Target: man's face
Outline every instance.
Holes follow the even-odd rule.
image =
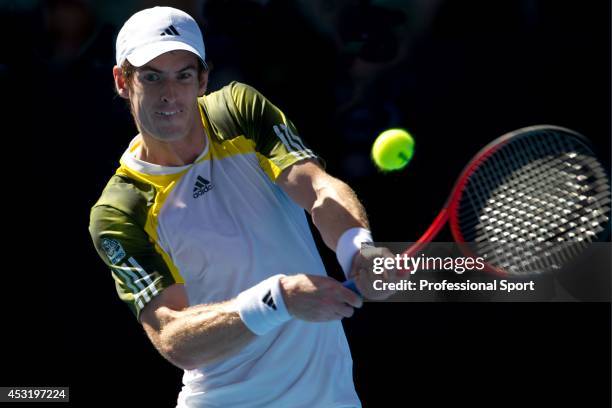
[[[200,122],[200,116],[197,104],[197,97],[204,94],[206,87],[206,75],[199,79],[198,59],[192,52],[178,50],[162,54],[141,67],[137,68],[133,76],[132,84],[128,89],[128,95],[135,120],[141,133],[148,135],[159,141],[166,142],[180,140],[184,138],[192,132],[196,132]]]

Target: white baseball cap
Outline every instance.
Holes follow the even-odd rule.
[[[116,65],[121,66],[126,59],[136,67],[142,66],[163,53],[176,50],[184,50],[192,52],[198,56],[206,68],[205,57],[205,49],[202,34],[196,21],[188,14],[180,10],[170,7],[154,7],[137,12],[128,19],[119,32],[116,43]]]

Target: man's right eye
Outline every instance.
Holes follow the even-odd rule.
[[[159,74],[155,73],[147,73],[145,74],[144,75],[144,80],[148,82],[153,82],[158,81],[160,77]]]

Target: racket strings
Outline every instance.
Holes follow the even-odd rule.
[[[522,167],[523,163],[518,162],[512,157],[503,157],[504,160],[500,160],[500,153],[489,158],[488,167],[483,167],[484,171],[477,172],[472,176],[479,180],[469,185],[477,190],[474,192],[478,197],[480,203],[474,206],[476,208],[481,208],[480,204],[489,201],[490,195],[490,191],[494,190],[499,186],[510,194],[514,194],[515,192],[510,184],[504,182],[505,175],[511,174]],[[522,171],[529,171],[529,167],[525,167]],[[531,178],[530,174],[522,178]],[[479,214],[474,213],[474,220]],[[501,199],[506,197],[502,194]]]
[[[548,230],[541,228],[549,240],[555,238],[560,242],[568,240],[580,240],[594,236],[604,228],[598,227],[593,231],[583,226],[589,223],[589,218],[593,215],[601,221],[607,220],[598,208],[610,202],[607,192],[607,183],[603,182],[605,175],[597,160],[583,153],[576,153],[578,146],[569,146],[566,139],[548,137],[546,146],[540,142],[532,145],[536,154],[550,154],[550,151],[545,151],[543,147],[551,146],[557,149],[557,153],[553,155],[553,159],[543,163],[536,160],[525,167],[527,174],[532,170],[531,176],[537,177],[532,186],[527,179],[518,174],[517,181],[519,186],[525,185],[533,203],[529,208],[535,213],[534,220],[538,224],[545,222]],[[589,177],[581,177],[586,173],[593,176],[593,168],[599,177],[590,177],[596,182],[584,183]],[[582,226],[578,225],[575,221],[579,221]],[[524,144],[525,140],[518,140]],[[567,142],[562,146],[560,142]],[[566,153],[571,150],[575,152]]]
[[[512,208],[503,207],[504,211],[511,213],[516,212],[527,216],[528,220],[523,222],[523,227],[531,227],[531,232],[528,232],[528,238],[541,241],[545,239],[556,239],[564,242],[568,238],[583,239],[576,236],[575,232],[566,230],[577,226],[574,220],[579,218],[583,223],[589,219],[584,219],[592,209],[588,205],[589,198],[593,198],[589,191],[579,187],[577,192],[564,189],[574,187],[571,182],[563,182],[563,178],[555,172],[563,162],[558,159],[544,164],[536,162],[525,167],[525,174],[517,174],[514,182],[520,186],[525,186],[525,190],[521,192],[510,187],[510,192],[519,195],[517,200],[510,196],[506,198],[509,203],[516,204]],[[588,235],[594,235],[593,231],[585,229],[582,231]],[[544,236],[538,236],[535,231],[541,230]],[[532,168],[544,170],[531,173]],[[541,226],[542,222],[547,222],[547,229]],[[564,177],[574,177],[562,171]],[[564,198],[569,194],[573,200]],[[563,236],[567,233],[568,237]]]
[[[578,219],[587,222],[584,217],[598,216],[599,212],[588,203],[604,199],[605,192],[598,195],[591,194],[590,187],[586,189],[582,186],[577,186],[570,182],[561,183],[556,171],[566,163],[559,159],[555,159],[556,163],[546,163],[551,167],[535,174],[527,173],[516,177],[515,184],[526,186],[523,191],[510,187],[507,193],[500,193],[498,198],[506,201],[502,204],[510,221],[514,218],[513,213],[527,216],[531,222],[524,221],[522,226],[536,229],[539,223],[548,221],[550,227],[545,233],[547,239],[557,238],[559,241],[563,241],[563,235],[568,227],[573,228],[577,226],[574,221]],[[543,240],[531,231],[528,238]],[[508,209],[505,204],[517,203],[512,207]],[[587,235],[593,235],[593,231],[584,230]],[[570,238],[574,237],[574,232],[570,231],[568,234]],[[535,163],[535,166],[545,167],[540,163]],[[535,181],[530,183],[532,176]],[[516,225],[513,230],[519,230]],[[504,212],[499,214],[503,218]],[[566,174],[565,177],[573,177]]]
[[[567,192],[554,183],[559,178],[554,175],[549,181],[550,169],[557,169],[565,163],[556,158],[552,162],[557,165],[550,166],[551,163],[537,163],[537,165],[529,164],[521,168],[522,172],[514,172],[514,179],[502,180],[498,177],[492,183],[491,180],[501,173],[495,170],[492,177],[490,171],[487,177],[483,177],[484,172],[479,172],[474,175],[478,177],[478,181],[469,185],[479,187],[474,194],[479,196],[479,204],[472,203],[472,207],[478,209],[483,208],[481,203],[487,201],[490,206],[485,206],[485,211],[492,211],[494,215],[502,218],[507,217],[511,220],[517,218],[511,214],[516,213],[530,217],[536,217],[536,221],[542,219],[537,215],[542,213],[556,219],[562,217],[548,211],[546,207],[552,210],[559,208],[555,202],[573,205],[574,210],[586,209],[587,212],[593,210],[577,202],[568,200],[564,198]],[[592,199],[594,197],[572,192],[568,193],[581,201]],[[504,171],[508,173],[513,171],[506,166],[506,161],[498,161],[496,157],[494,160],[498,167],[504,167]],[[504,191],[491,198],[490,190],[498,186]],[[606,192],[604,187],[599,195],[605,198]],[[502,207],[506,202],[513,204],[510,208]],[[585,188],[579,186],[580,193],[586,193]],[[533,224],[526,221],[522,224],[526,226]],[[476,220],[478,214],[474,213],[472,219]],[[551,194],[549,190],[555,190],[555,194]],[[486,184],[489,190],[483,190]],[[503,225],[502,220],[498,220],[498,223]],[[501,207],[505,212],[495,208]],[[549,164],[549,168],[545,168],[545,164]],[[531,173],[532,168],[537,174]],[[565,212],[571,212],[565,208]],[[471,199],[473,195],[468,195]],[[595,197],[597,202],[599,197]],[[464,221],[468,218],[464,216]],[[529,238],[534,238],[531,234]],[[485,216],[485,220],[489,217]]]
[[[548,231],[540,227],[539,229],[545,233],[544,239],[555,240],[562,242],[567,242],[568,238],[577,238],[576,243],[574,246],[570,245],[565,245],[553,247],[553,244],[543,239],[539,236],[535,237],[533,229],[528,238],[538,238],[536,242],[542,243],[544,241],[544,245],[534,244],[529,241],[521,247],[505,248],[498,248],[497,252],[497,256],[493,261],[498,264],[501,264],[504,268],[512,270],[513,265],[520,265],[529,268],[549,269],[558,267],[568,260],[575,256],[586,244],[581,242],[583,238],[579,236],[578,237],[571,231],[567,233],[567,237],[562,237],[566,232],[566,227],[569,223],[569,228],[573,228],[577,225],[572,218],[567,220],[557,215],[552,220],[548,219],[549,225],[552,229]],[[575,211],[574,219],[579,218],[584,222],[584,215]],[[536,213],[534,225],[542,222],[542,218]],[[594,236],[594,232],[583,228],[582,231]],[[550,212],[546,211],[544,216],[550,217]],[[538,186],[543,189],[546,186]],[[585,242],[590,240],[588,236]],[[575,248],[576,245],[582,248]],[[549,180],[543,178],[545,182]],[[520,249],[523,251],[516,251]]]
[[[471,218],[471,222],[486,221],[491,216],[499,217],[498,224],[503,225],[504,218],[507,218],[506,226],[511,227],[507,224],[522,216],[533,217],[536,221],[541,220],[540,214],[555,218],[563,218],[548,210],[556,210],[559,206],[570,202],[564,198],[565,192],[557,186],[550,187],[546,172],[539,172],[539,174],[529,174],[529,168],[525,166],[526,174],[517,174],[514,180],[501,185],[502,192],[498,192],[496,197],[487,199],[489,192],[481,187],[472,194],[468,195],[471,200],[473,195],[479,196],[478,204],[472,201],[472,208],[482,208],[481,203],[487,201],[488,206],[484,207],[485,212],[493,213],[480,216],[474,212]],[[473,183],[474,186],[483,185],[491,178],[483,177],[480,172],[477,182]],[[524,221],[523,226],[535,228],[536,224]],[[574,203],[574,210],[584,209],[583,205]],[[547,187],[556,190],[557,194],[552,194],[546,190]],[[512,228],[519,233],[521,228],[516,225]],[[494,227],[490,225],[485,227],[486,232]],[[570,194],[578,196],[577,192]],[[507,209],[507,204],[513,205]],[[531,234],[529,238],[536,238]],[[468,221],[466,216],[463,221]],[[530,179],[536,179],[535,183]]]
[[[517,226],[506,221],[502,228],[512,228],[508,237],[507,230],[500,239],[480,242],[479,252],[491,252],[494,256],[489,258],[490,262],[514,273],[529,273],[533,270],[545,270],[556,269],[575,255],[577,251],[568,245],[556,246],[552,242],[555,238],[561,242],[567,241],[561,235],[565,234],[565,227],[557,225],[557,220],[553,219],[549,225],[556,230],[552,231],[542,228],[541,223],[551,216],[551,212],[546,208],[537,209],[533,215],[528,212],[534,210],[534,205],[529,204],[529,208],[517,210],[525,215],[525,209],[528,220]],[[561,222],[569,223],[571,228],[574,221],[561,218]],[[578,243],[582,248],[586,245]],[[511,207],[510,212],[516,209]],[[536,205],[542,203],[536,201]],[[518,240],[519,246],[515,245]],[[571,237],[572,233],[567,234]]]
[[[537,244],[547,239],[553,238],[554,234],[548,233],[545,239],[537,234],[544,232],[537,223],[553,214],[549,210],[554,210],[555,205],[534,195],[547,185],[547,171],[542,171],[536,166],[521,167],[522,162],[501,160],[496,160],[496,165],[516,177],[506,184],[504,193],[500,193],[497,200],[493,198],[489,200],[487,210],[493,207],[491,217],[497,217],[496,226],[487,225],[484,230],[486,234],[478,239],[481,245],[478,249],[480,253],[489,252],[489,262],[499,265],[513,273],[528,272],[534,269],[550,269],[556,267],[564,261],[558,257],[568,251],[551,251],[552,244],[546,245]],[[535,180],[536,184],[521,192],[514,188],[529,182]],[[553,168],[559,168],[554,162],[546,158],[546,165]],[[516,247],[514,241],[522,242],[522,247]],[[536,256],[545,250],[546,257]],[[488,185],[500,183],[500,180],[496,180]],[[520,222],[526,215],[527,221]],[[505,159],[513,159],[512,154]],[[484,214],[485,221],[490,217]],[[511,163],[511,170],[506,163]],[[517,168],[523,170],[516,173]],[[532,158],[527,154],[526,159]],[[516,200],[513,195],[518,195]]]
[[[512,273],[531,273],[535,270],[548,270],[558,268],[581,251],[604,230],[604,225],[609,221],[610,203],[610,188],[604,169],[587,148],[572,137],[559,137],[558,132],[540,132],[527,136],[511,140],[482,162],[470,176],[462,194],[459,211],[460,228],[466,241],[475,243],[477,252],[489,254],[489,262],[502,267]]]

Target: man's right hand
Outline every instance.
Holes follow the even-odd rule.
[[[362,299],[352,291],[343,286],[340,282],[326,276],[300,274],[282,277],[280,283],[286,307],[290,314],[296,318],[303,320],[317,322],[336,320],[352,316],[354,309],[362,306]]]

